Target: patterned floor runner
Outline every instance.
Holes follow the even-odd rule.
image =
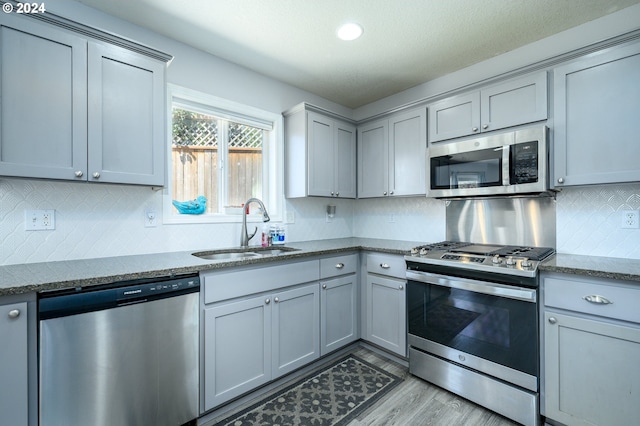
[[[338,426],[347,424],[403,380],[353,355],[349,355],[322,370],[300,380],[279,392],[222,421],[218,425],[233,426],[278,425],[282,426],[289,425]]]

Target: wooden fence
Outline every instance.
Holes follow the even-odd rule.
[[[218,148],[191,146],[173,146],[172,151],[172,185],[173,191],[172,198],[179,201],[194,199],[199,195],[204,195],[208,200],[206,213],[216,213],[218,205]],[[249,198],[262,192],[262,149],[246,148],[230,148],[226,169],[226,173],[228,180],[228,207],[239,207]]]

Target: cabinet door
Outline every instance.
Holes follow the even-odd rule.
[[[426,164],[426,148],[427,144],[426,135],[426,108],[421,108],[393,117],[389,121],[389,159],[389,195],[426,195],[426,180],[425,176]]]
[[[0,424],[7,425],[26,426],[28,422],[28,390],[27,339],[27,303],[22,303],[13,304],[0,306],[0,357]]]
[[[554,180],[556,187],[576,185],[640,181],[640,148],[636,126],[640,109],[640,79],[638,75],[640,68],[640,42],[633,45],[613,48],[588,56],[554,70]]]
[[[547,72],[543,72],[509,81],[481,90],[481,131],[490,131],[527,123],[543,120],[547,119]]]
[[[342,198],[356,198],[356,131],[355,127],[348,124],[337,121],[335,123],[335,150],[336,154],[335,161],[335,196]]]
[[[368,274],[367,278],[366,299],[366,340],[402,356],[406,356],[406,324],[405,281]]]
[[[640,370],[637,366],[640,355],[640,328],[635,328],[601,322],[547,311],[545,315],[545,417],[570,425],[625,425],[636,424],[640,415],[640,390],[637,385],[640,381]]]
[[[319,318],[319,288],[317,283],[302,287],[276,293],[273,297],[272,328],[273,330],[272,363],[273,379],[311,362],[319,357],[319,331],[320,327]]]
[[[308,194],[311,196],[318,196],[329,197],[334,195],[335,159],[336,154],[334,142],[335,128],[333,120],[313,112],[307,112],[308,163]]]
[[[358,129],[358,198],[362,198],[383,197],[388,195],[388,120],[384,120],[372,123]]]
[[[204,379],[204,410],[208,410],[271,380],[271,301],[269,296],[252,298],[247,300],[218,305],[204,310],[204,371],[202,375]]]
[[[321,355],[325,355],[350,343],[357,340],[357,287],[356,274],[352,274],[342,277],[321,281],[321,305],[320,316],[321,320],[320,335]]]
[[[134,53],[121,47],[89,43],[88,50],[88,95],[89,99],[88,122],[89,147],[88,152],[88,180],[93,181],[164,186],[164,161],[166,148],[165,131],[165,118],[164,63]]]
[[[434,142],[479,133],[480,117],[480,92],[473,92],[466,94],[460,95],[445,99],[429,106],[429,142]]]
[[[0,17],[0,175],[73,180],[77,179],[86,180],[87,129],[87,99],[86,42],[78,37],[35,22],[3,13]]]

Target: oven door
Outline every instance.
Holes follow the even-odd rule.
[[[407,271],[407,292],[408,338],[410,346],[536,392],[538,388],[538,328],[537,293],[535,289],[507,285],[418,271]]]

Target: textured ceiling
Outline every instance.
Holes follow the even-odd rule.
[[[208,0],[78,0],[85,4],[261,73],[303,89],[348,107],[355,108],[546,37],[640,2],[640,0]],[[364,27],[364,35],[355,41],[345,42],[335,38],[336,27],[347,21],[356,21]]]

